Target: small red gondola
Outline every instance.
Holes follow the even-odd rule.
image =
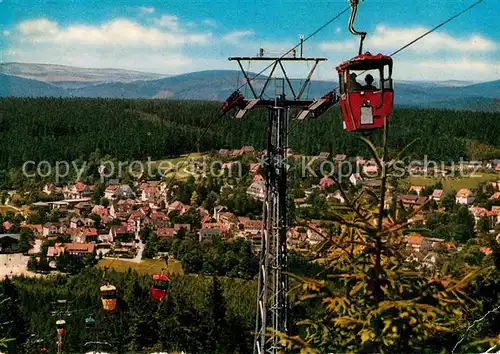
[[[367,53],[355,57],[341,64],[336,68],[339,74],[340,92],[340,99],[339,103],[344,120],[344,128],[348,131],[370,130],[383,127],[385,119],[389,120],[392,112],[394,98],[394,94],[392,82],[392,58],[381,54],[374,55]],[[375,81],[377,86],[371,85],[362,86],[356,79],[364,73],[371,72],[365,78],[371,75],[372,70],[377,71],[379,79]],[[360,72],[360,75],[356,77],[356,72]]]
[[[386,120],[390,119],[392,111],[394,96],[392,81],[392,57],[380,54],[374,55],[368,52],[363,55],[363,43],[367,33],[354,30],[354,24],[359,0],[349,0],[351,5],[351,13],[348,26],[350,32],[354,35],[360,36],[360,43],[358,56],[342,63],[336,68],[339,75],[340,94],[339,101],[344,121],[344,128],[348,131],[367,131],[383,127]],[[366,85],[359,81],[363,74]]]
[[[168,286],[170,281],[169,277],[163,274],[154,274],[152,278],[151,294],[154,300],[158,301],[162,301],[166,295],[167,294]]]

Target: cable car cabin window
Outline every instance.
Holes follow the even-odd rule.
[[[393,84],[391,75],[392,75],[391,69],[390,69],[389,65],[384,65],[382,69],[383,75],[382,79],[383,85],[384,90],[392,90],[393,88]]]
[[[166,281],[161,281],[157,280],[153,282],[153,288],[160,290],[165,290],[165,292],[168,288],[168,282]]]
[[[116,291],[114,290],[110,290],[106,291],[103,291],[101,295],[103,299],[115,299],[116,297]]]
[[[380,70],[351,70],[349,73],[349,92],[362,91],[376,91],[381,89],[380,81],[381,83]]]

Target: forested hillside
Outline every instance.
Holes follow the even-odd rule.
[[[0,65],[0,79],[4,84],[0,90],[0,97],[67,97],[144,99],[163,98],[182,100],[206,100],[223,101],[238,87],[243,84],[243,75],[238,70],[208,70],[181,74],[167,77],[157,74],[135,72],[112,69],[89,69],[47,65],[11,63]],[[495,111],[495,107],[488,103],[500,97],[500,80],[478,83],[462,81],[403,81],[395,80],[395,104],[403,106],[445,108],[465,110]],[[312,80],[304,93],[305,98],[318,98],[338,87],[338,77],[334,71],[329,71],[316,80]],[[252,86],[258,90],[263,87],[266,75],[261,75],[253,81]],[[292,78],[291,83],[297,93],[305,78]],[[267,87],[265,95],[272,97],[274,93],[274,83]],[[250,87],[242,87],[242,91],[246,92],[245,96],[251,96]],[[285,87],[285,93],[290,97],[291,91]],[[249,72],[249,77],[255,77],[257,73]]]
[[[252,332],[254,323],[255,282],[235,279],[189,276],[176,277],[171,280],[167,298],[160,303],[154,301],[149,293],[150,277],[140,276],[135,272],[123,273],[110,272],[105,277],[118,289],[117,310],[110,314],[102,310],[99,289],[103,281],[102,271],[92,269],[73,277],[60,276],[52,279],[40,279],[18,278],[13,280],[13,286],[6,285],[6,295],[19,306],[20,313],[0,313],[0,319],[7,321],[16,318],[17,340],[11,344],[12,353],[31,353],[36,347],[30,345],[34,340],[24,343],[25,349],[19,347],[32,332],[37,340],[42,339],[50,354],[55,352],[56,334],[55,320],[65,318],[67,325],[67,334],[64,340],[65,353],[80,353],[84,343],[91,341],[108,341],[118,353],[142,353],[151,350],[186,351],[190,353],[251,353]],[[96,320],[96,328],[90,329],[85,327],[85,320],[88,316]],[[68,300],[68,306],[56,306],[56,300]],[[69,311],[69,316],[51,314],[58,311]],[[14,306],[8,311],[15,311]]]
[[[42,161],[71,160],[87,157],[91,153],[99,149],[101,156],[107,154],[120,159],[152,159],[174,156],[196,150],[208,151],[225,147],[235,149],[247,144],[259,149],[265,148],[266,137],[265,133],[267,113],[263,110],[255,110],[241,120],[218,116],[220,103],[201,101],[90,99],[55,99],[8,98],[0,100],[0,168],[20,166],[26,160]],[[467,112],[427,109],[396,109],[390,127],[390,148],[399,150],[416,138],[420,139],[411,149],[412,154],[419,157],[426,155],[435,160],[458,160],[462,157],[469,158],[497,158],[499,150],[500,113]],[[317,120],[311,119],[291,125],[290,143],[295,152],[311,155],[324,151],[354,155],[362,155],[368,153],[356,134],[348,133],[343,130],[339,112],[336,107]]]

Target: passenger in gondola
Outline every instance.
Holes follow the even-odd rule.
[[[365,78],[366,85],[363,86],[363,89],[368,90],[376,90],[377,88],[373,85],[374,79],[372,75],[371,74],[367,74]]]
[[[361,84],[357,82],[357,77],[356,73],[350,73],[350,91],[354,91],[362,89],[362,85]]]

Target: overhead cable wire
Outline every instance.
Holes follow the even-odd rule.
[[[476,6],[483,2],[485,0],[479,0],[474,3],[463,10],[455,14],[431,29],[406,44],[389,55],[390,57],[394,56],[398,54],[402,51],[406,49],[417,42],[433,32],[438,29],[464,14],[472,9]],[[296,127],[300,121],[297,120],[297,123],[289,130],[288,134],[291,134]],[[335,89],[339,88],[337,86]]]
[[[408,47],[412,45],[429,34],[457,18],[470,10],[484,1],[485,0],[478,0],[478,1],[474,3],[465,9],[446,20],[413,40],[389,55],[391,57],[397,54]]]
[[[336,20],[350,9],[350,6],[348,6],[324,24],[318,28],[312,33],[306,37],[300,42],[283,54],[277,59],[272,62],[272,63],[268,65],[258,73],[249,79],[248,82],[252,81],[262,74],[267,70],[272,67],[275,63],[289,54],[299,47],[308,40],[317,34]],[[245,86],[248,83],[245,83],[241,85],[236,89],[238,90]]]
[[[239,90],[259,76],[272,66],[278,61],[283,58],[311,38],[327,27],[331,24],[350,9],[350,5],[329,20],[309,35],[296,45],[283,54],[281,57],[274,61],[244,83],[238,86],[238,87],[235,91]],[[218,111],[207,124],[205,129],[202,133],[198,138],[196,145],[198,145],[201,140],[209,130],[211,126],[217,119],[222,117],[225,113],[221,111]],[[181,163],[182,166],[189,158],[193,152],[189,152]],[[167,190],[171,185],[175,178],[175,174],[174,174],[167,185]]]

